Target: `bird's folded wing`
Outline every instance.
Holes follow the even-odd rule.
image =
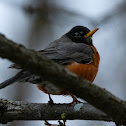
[[[43,55],[57,62],[58,63],[63,64],[61,65],[66,65],[71,63],[72,62],[85,63],[83,64],[88,63],[92,60],[93,53],[93,49],[89,46],[83,43],[79,43],[69,42],[65,43],[61,42],[59,43],[57,43],[50,46],[40,52]]]
[[[83,64],[91,62],[93,54],[93,50],[89,45],[82,43],[78,43],[72,42],[68,40],[63,41],[65,42],[60,41],[60,42],[58,41],[62,39],[57,39],[59,40],[54,41],[51,43],[43,50],[37,51],[42,55],[43,55],[52,60],[53,60],[58,63],[64,65],[71,64],[69,63],[76,62],[81,63]],[[8,68],[13,68],[22,69],[22,68],[15,64],[13,64]]]

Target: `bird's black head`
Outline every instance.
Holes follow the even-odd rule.
[[[95,30],[91,31],[87,28],[83,26],[77,26],[73,27],[67,34],[66,32],[66,36],[74,42],[79,43],[84,43],[89,45],[93,45],[92,40],[92,35],[99,29],[93,29]]]

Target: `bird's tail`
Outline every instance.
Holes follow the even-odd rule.
[[[27,72],[21,71],[20,72],[16,74],[16,75],[9,79],[5,81],[0,84],[0,89],[4,88],[16,82],[23,80],[27,75],[25,73]]]

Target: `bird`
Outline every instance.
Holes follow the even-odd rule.
[[[52,60],[58,63],[59,64],[63,65],[71,72],[72,72],[82,78],[91,82],[93,82],[97,74],[99,68],[100,56],[96,48],[93,43],[92,38],[93,34],[98,30],[98,28],[94,28],[96,29],[90,31],[87,27],[81,26],[75,26],[69,31],[58,39],[49,43],[43,50],[39,50],[38,52],[43,56],[46,56],[47,58]],[[38,89],[49,95],[49,103],[53,103],[53,101],[50,95],[71,95],[73,99],[73,102],[78,102],[77,98],[72,94],[65,90],[60,88],[45,80],[43,82],[43,79],[38,76],[33,74],[19,66],[15,64],[13,64],[8,68],[12,68],[21,69],[21,71],[11,78],[5,81],[0,84],[0,89],[1,89],[13,83],[22,81],[24,82],[28,82],[33,83],[37,85]]]

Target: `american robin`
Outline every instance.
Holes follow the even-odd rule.
[[[97,28],[91,31],[87,28],[82,26],[75,26],[67,33],[60,38],[52,42],[44,49],[38,52],[40,53],[40,54],[45,56],[52,60],[53,60],[58,63],[64,65],[67,69],[81,77],[92,82],[95,78],[98,71],[99,64],[100,58],[99,54],[94,46],[92,42],[92,35],[99,29]],[[50,94],[55,95],[70,95],[73,97],[73,101],[77,101],[77,100],[73,95],[66,91],[58,87],[57,87],[51,83],[41,80],[43,79],[39,77],[30,73],[30,72],[23,70],[23,68],[21,68],[15,64],[14,64],[9,67],[11,68],[17,68],[22,69],[22,70],[13,77],[9,79],[2,83],[1,82],[0,88],[6,87],[7,86],[15,82],[22,81],[33,83],[37,84],[38,89],[48,94],[49,94],[50,101],[52,101]],[[41,83],[43,85],[38,85]]]

